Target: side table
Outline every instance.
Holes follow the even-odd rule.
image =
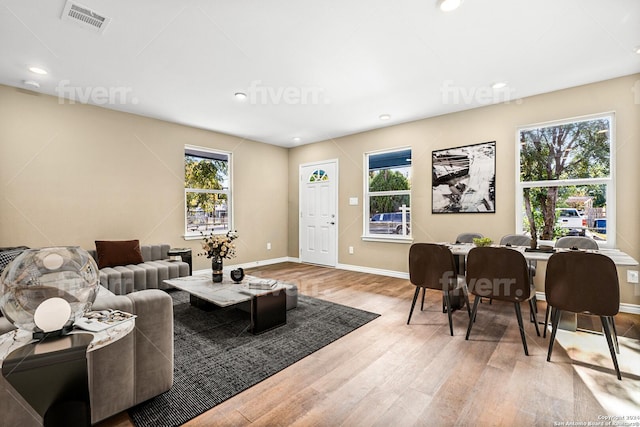
[[[168,256],[180,256],[183,262],[187,263],[189,266],[189,275],[193,274],[192,273],[192,250],[189,248],[171,248],[168,252]]]
[[[44,426],[91,426],[90,399],[87,366],[87,352],[107,345],[127,335],[134,329],[136,320],[132,319],[101,332],[91,333],[75,329],[70,335],[38,341],[31,339],[31,333],[23,330],[13,330],[0,336],[0,361],[3,379],[15,389],[42,419]]]

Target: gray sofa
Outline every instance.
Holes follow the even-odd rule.
[[[91,405],[91,421],[95,423],[121,412],[135,405],[169,390],[173,383],[173,308],[171,296],[161,290],[144,290],[122,296],[118,296],[102,291],[96,299],[92,309],[98,310],[108,308],[118,309],[137,314],[135,329],[125,337],[102,348],[89,352],[87,356]],[[0,426],[42,426],[42,419],[0,374]],[[14,327],[4,317],[0,317],[0,334],[10,331]]]
[[[165,244],[157,245],[141,245],[140,250],[144,262],[139,264],[132,264],[100,268],[100,284],[117,295],[124,295],[136,291],[147,289],[166,289],[171,288],[162,281],[179,277],[189,276],[190,272],[189,266],[186,262],[171,260],[168,254],[171,245]],[[97,262],[96,250],[89,250],[89,252]]]

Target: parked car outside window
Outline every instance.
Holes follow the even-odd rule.
[[[379,213],[372,216],[370,220],[369,231],[372,234],[402,234],[402,212],[396,212],[394,213]],[[409,235],[410,225],[410,213],[406,213],[406,234]]]
[[[572,236],[585,236],[587,227],[587,218],[575,208],[558,208],[556,211],[556,226],[567,230],[567,235]]]

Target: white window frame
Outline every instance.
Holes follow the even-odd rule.
[[[409,229],[409,234],[405,235],[389,234],[391,235],[377,234],[370,234],[369,230],[370,218],[370,197],[375,196],[404,195],[409,195],[410,205],[412,197],[411,194],[413,167],[412,162],[408,165],[409,169],[409,176],[410,190],[405,190],[391,191],[369,192],[369,156],[374,155],[410,150],[413,158],[413,149],[409,146],[366,152],[364,154],[363,165],[363,234],[360,238],[364,241],[388,242],[401,243],[413,243],[411,220],[411,216],[408,221]],[[409,206],[406,211],[411,214],[411,206]],[[406,230],[404,221],[402,221],[403,230]]]
[[[220,194],[226,195],[227,207],[228,229],[222,230],[218,232],[210,231],[203,234],[205,235],[218,234],[225,234],[229,231],[234,229],[234,216],[232,195],[233,179],[233,170],[232,153],[222,150],[190,145],[185,145],[183,153],[183,169],[184,167],[184,161],[188,150],[200,152],[204,154],[221,155],[227,157],[228,169],[228,187],[225,189],[212,189],[184,188],[184,233],[183,238],[186,240],[193,240],[202,239],[203,235],[198,231],[189,231],[187,227],[188,226],[187,209],[187,193],[197,193]]]
[[[524,233],[523,225],[524,215],[522,207],[524,203],[524,188],[546,187],[553,186],[595,185],[606,184],[607,204],[607,240],[597,242],[600,248],[615,248],[616,228],[616,135],[615,112],[611,111],[559,120],[520,126],[516,129],[515,141],[517,148],[515,152],[515,174],[516,186],[515,209],[516,233]],[[609,119],[610,123],[609,153],[610,165],[610,173],[608,178],[590,178],[559,180],[552,180],[521,182],[520,177],[521,166],[520,159],[521,144],[519,140],[521,131],[525,131],[542,127],[547,127],[605,118]]]

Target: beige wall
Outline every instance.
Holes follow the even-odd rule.
[[[515,185],[515,134],[517,126],[607,111],[616,111],[617,149],[617,246],[640,260],[640,198],[638,194],[640,141],[640,75],[635,75],[524,99],[519,103],[497,105],[418,121],[287,150],[226,135],[86,105],[58,104],[58,99],[0,85],[0,246],[24,244],[30,246],[79,245],[88,249],[96,239],[139,239],[144,243],[167,242],[177,247],[191,247],[199,251],[198,241],[183,241],[183,148],[185,143],[233,152],[235,220],[240,235],[238,257],[229,262],[244,263],[298,255],[298,165],[328,159],[340,159],[338,263],[401,272],[407,272],[408,244],[368,242],[361,241],[362,227],[363,153],[372,150],[409,146],[413,149],[412,230],[415,241],[452,241],[460,231],[477,230],[496,240],[515,229],[514,191]],[[431,215],[431,150],[495,140],[497,144],[496,214]],[[626,269],[621,269],[622,302],[640,304],[640,287],[626,284]],[[196,269],[208,268],[207,259],[194,257]],[[359,206],[348,206],[348,198],[358,196]],[[354,246],[355,254],[348,254],[347,247]],[[272,250],[266,251],[266,242],[272,243]]]
[[[237,257],[228,263],[244,263],[287,256],[287,186],[288,150],[235,137],[96,107],[78,104],[60,104],[56,98],[0,85],[0,246],[25,245],[33,247],[60,245],[76,245],[92,249],[94,240],[138,239],[144,244],[167,242],[176,247],[192,247],[195,253],[200,252],[199,241],[184,241],[182,237],[184,226],[184,145],[189,144],[233,152],[233,180],[235,225],[239,233]],[[195,270],[210,267],[207,258],[194,256]],[[272,250],[266,251],[266,242],[271,242]]]
[[[515,228],[515,134],[518,126],[615,110],[617,138],[617,247],[640,260],[640,197],[638,193],[640,149],[640,74],[612,80],[528,98],[508,104],[495,105],[394,126],[291,149],[289,155],[289,256],[298,257],[298,199],[297,178],[299,164],[334,158],[339,159],[340,172],[339,199],[339,263],[388,270],[406,272],[409,244],[369,242],[362,241],[363,153],[385,148],[409,146],[413,149],[412,210],[412,231],[415,242],[440,241],[453,241],[459,232],[478,231],[497,241],[504,234],[513,233]],[[431,150],[484,142],[493,140],[497,142],[496,199],[496,214],[463,214],[431,215]],[[626,283],[626,269],[620,271],[622,302],[640,304],[640,288]],[[355,196],[359,198],[359,206],[349,206],[348,199]],[[543,279],[542,273],[537,279],[539,290]],[[350,255],[347,250],[349,246],[354,246],[354,254]]]

